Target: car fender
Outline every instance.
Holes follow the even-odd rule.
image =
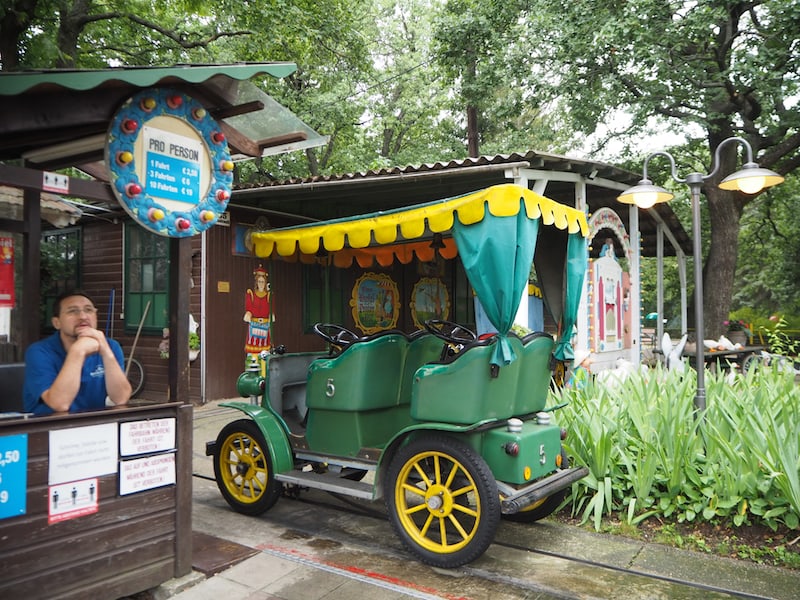
[[[293,456],[290,444],[285,431],[278,418],[271,411],[260,406],[241,401],[220,402],[220,406],[236,409],[246,414],[254,420],[264,436],[270,455],[274,471],[279,474],[292,470],[294,466]]]
[[[430,422],[414,424],[403,429],[394,435],[385,448],[378,460],[378,467],[376,472],[375,487],[376,490],[381,490],[383,475],[388,468],[391,461],[399,447],[418,433],[428,431],[438,431],[451,434],[462,434],[470,432],[484,425],[496,422],[495,418],[468,425],[459,425],[437,422]]]

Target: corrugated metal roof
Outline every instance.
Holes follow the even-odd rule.
[[[365,179],[388,178],[395,176],[413,175],[432,172],[454,172],[460,169],[470,169],[475,167],[496,165],[501,167],[518,162],[526,162],[529,168],[542,168],[548,170],[565,170],[580,174],[587,175],[595,171],[594,177],[606,178],[634,185],[640,178],[634,173],[609,164],[596,161],[573,158],[534,151],[529,151],[524,153],[501,154],[426,163],[401,167],[397,166],[343,174],[323,175],[289,179],[237,186],[238,190],[273,188],[285,188],[292,185],[355,181]]]
[[[532,151],[458,159],[340,174],[307,177],[236,186],[231,204],[254,206],[277,215],[295,215],[302,221],[328,219],[366,212],[389,209],[468,193],[494,185],[508,182],[507,171],[518,169],[531,169],[543,172],[548,182],[544,195],[570,205],[574,201],[576,181],[569,176],[580,176],[586,185],[589,211],[593,212],[602,207],[609,207],[619,214],[625,226],[629,228],[628,210],[615,199],[620,190],[601,185],[603,179],[625,187],[636,185],[641,175],[603,162]],[[656,232],[659,222],[663,222],[674,234],[682,250],[689,256],[692,251],[691,241],[669,205],[661,203],[646,211],[639,211],[639,225],[642,236],[642,248],[644,256],[655,256],[657,244]],[[675,255],[675,249],[665,243],[665,255]]]

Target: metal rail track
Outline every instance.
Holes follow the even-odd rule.
[[[493,545],[536,555],[545,556],[587,567],[606,570],[632,577],[678,585],[696,590],[750,600],[770,600],[769,597],[729,589],[720,586],[710,585],[676,577],[633,570],[605,562],[580,558],[563,553],[541,549],[500,539],[495,539]],[[336,493],[328,492],[329,496],[336,498],[340,503],[328,502],[308,495],[302,496],[287,490],[284,495],[286,499],[344,514],[386,521],[388,517],[380,504],[371,505]],[[530,587],[531,583],[521,579],[496,573],[477,567],[466,565],[460,569],[466,574],[493,580],[520,588]],[[193,476],[214,482],[214,478],[198,474]],[[372,506],[381,506],[380,510]],[[520,528],[525,524],[519,524]]]

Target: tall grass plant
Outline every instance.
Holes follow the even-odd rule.
[[[684,375],[657,367],[645,373],[636,373],[610,387],[592,381],[585,388],[553,391],[550,398],[552,405],[569,402],[558,414],[558,421],[569,430],[564,445],[576,464],[587,466],[591,474],[574,485],[566,502],[574,515],[600,529],[603,516],[618,513],[621,520],[634,524],[651,517],[682,522],[704,521],[737,526],[754,523],[764,524],[775,530],[781,525],[798,530],[800,519],[800,388],[795,384],[794,375],[778,368],[760,368],[732,378],[726,373],[706,372],[706,412],[698,415],[695,410],[696,374],[691,368]]]

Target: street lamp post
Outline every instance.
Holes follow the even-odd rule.
[[[729,137],[722,141],[716,148],[711,172],[706,175],[699,173],[689,173],[684,179],[678,176],[674,158],[669,153],[662,151],[652,153],[645,159],[642,179],[638,184],[619,195],[617,199],[623,203],[636,205],[640,208],[649,209],[656,203],[669,201],[675,196],[663,188],[656,186],[648,179],[647,168],[650,160],[657,156],[664,156],[670,161],[672,179],[676,182],[687,184],[690,188],[692,208],[695,291],[695,317],[697,386],[694,404],[696,412],[700,415],[706,410],[706,397],[704,379],[705,364],[704,353],[704,322],[700,200],[700,194],[703,184],[717,175],[719,170],[721,149],[730,143],[737,143],[745,147],[747,159],[740,170],[726,177],[718,186],[725,190],[740,191],[746,194],[755,194],[765,188],[776,185],[784,181],[783,177],[767,169],[762,169],[753,161],[752,148],[747,141],[739,137]]]

